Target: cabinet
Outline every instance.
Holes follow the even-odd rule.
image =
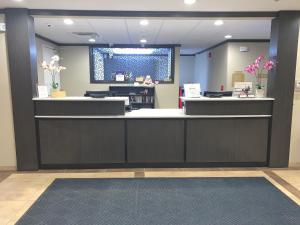
[[[263,162],[267,163],[268,136],[269,118],[225,118],[213,119],[193,119],[187,121],[187,131],[186,135],[187,149],[187,162],[203,163],[212,162],[233,162],[237,163],[248,162],[246,163],[255,162]]]
[[[125,163],[125,125],[123,120],[115,120],[107,119],[103,120],[85,119],[38,119],[40,157],[41,165],[79,165],[109,163]]]
[[[176,119],[133,119],[127,121],[127,145],[128,163],[177,163],[184,162],[184,120]]]

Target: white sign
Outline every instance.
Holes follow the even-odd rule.
[[[49,95],[48,91],[48,87],[45,85],[38,85],[38,94],[39,98],[47,98]]]
[[[192,84],[184,84],[184,89],[185,97],[187,97],[196,98],[201,96],[200,94],[201,90],[200,83],[196,83]]]
[[[0,31],[5,32],[6,31],[6,27],[5,23],[0,23]]]
[[[243,89],[245,89],[249,87],[250,88],[249,92],[250,93],[248,94],[253,93],[253,86],[252,82],[235,82],[234,85],[234,89],[233,93],[234,92],[233,94],[236,96],[243,94],[244,94],[243,91]]]
[[[125,80],[125,76],[122,74],[117,74],[116,77],[116,81],[119,82],[124,82]]]

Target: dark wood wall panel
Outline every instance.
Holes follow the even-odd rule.
[[[5,9],[6,33],[7,47],[9,62],[9,66],[11,87],[12,101],[14,120],[14,125],[17,160],[17,166],[18,170],[37,170],[38,168],[37,146],[36,131],[34,116],[34,106],[32,98],[36,93],[37,75],[36,46],[35,41],[34,22],[33,18],[28,15],[28,10],[24,9]]]
[[[102,120],[71,120],[43,119],[39,121],[40,151],[41,165],[48,165],[54,164],[59,165],[61,164],[66,165],[77,165],[84,164],[82,165],[108,163],[125,163],[125,120],[112,120],[108,119]]]
[[[236,119],[203,119],[187,120],[187,132],[186,136],[187,148],[187,162],[209,163],[210,162],[265,162],[267,165],[268,134],[269,119],[264,118],[240,119],[234,118]]]
[[[270,46],[270,57],[277,62],[276,68],[270,72],[268,83],[268,96],[276,99],[274,103],[270,143],[270,167],[284,167],[288,166],[289,158],[290,140],[293,103],[295,77],[296,69],[298,45],[298,41],[300,18],[300,12],[280,12],[278,17],[272,21],[272,30]]]
[[[164,119],[140,119],[135,120],[127,120],[127,145],[128,163],[167,163],[184,162],[184,120]]]

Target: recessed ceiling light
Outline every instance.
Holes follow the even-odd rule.
[[[141,20],[140,23],[140,25],[145,26],[149,25],[149,21],[147,20]]]
[[[223,20],[216,20],[214,23],[215,26],[220,26],[224,24]]]
[[[94,38],[90,38],[88,41],[92,43],[96,42],[96,40]]]
[[[144,38],[143,38],[139,41],[142,43],[147,43],[147,40]]]
[[[75,23],[74,22],[72,19],[64,19],[64,23],[67,25],[71,25]]]
[[[196,3],[196,0],[184,0],[184,3],[188,5],[191,5]]]
[[[12,1],[18,2],[22,2],[24,0],[14,0]]]
[[[227,39],[231,39],[232,37],[233,36],[229,34],[224,37]]]

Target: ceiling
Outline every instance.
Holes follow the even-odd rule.
[[[197,0],[197,3],[193,5],[184,5],[183,0],[50,0],[24,0],[21,2],[16,2],[12,0],[0,0],[0,8],[13,7],[22,7],[36,9],[58,9],[91,10],[138,10],[161,11],[268,11],[291,10],[300,10],[300,5],[299,0],[233,0]]]
[[[223,20],[225,25],[219,26],[214,25],[215,20],[209,19],[150,19],[148,27],[139,25],[140,19],[136,18],[72,18],[74,25],[65,25],[62,18],[55,17],[47,18],[35,17],[35,25],[36,33],[47,38],[59,43],[89,43],[87,36],[83,37],[73,34],[73,32],[94,32],[100,36],[96,38],[96,43],[107,44],[140,44],[140,38],[147,38],[147,44],[182,44],[182,54],[192,54],[201,50],[212,46],[225,40],[224,36],[228,34],[232,35],[234,39],[270,39],[271,19],[229,19]]]

